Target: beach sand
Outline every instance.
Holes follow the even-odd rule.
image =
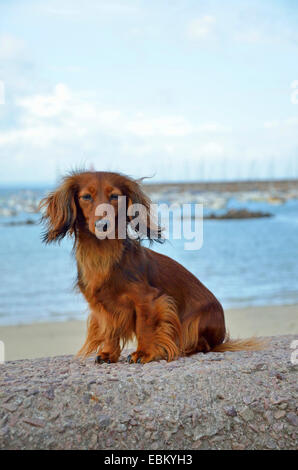
[[[84,341],[86,330],[86,321],[65,321],[67,322],[37,323],[30,325],[8,326],[0,327],[0,340],[4,342],[5,346],[5,360],[11,360],[32,358],[70,354],[75,354],[81,347]],[[276,306],[254,307],[239,309],[228,310],[225,312],[227,328],[233,338],[243,338],[255,335],[258,336],[267,336],[293,334],[298,334],[298,305],[292,305],[290,306]]]

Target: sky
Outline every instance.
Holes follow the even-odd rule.
[[[151,176],[154,181],[177,181],[254,179],[298,177],[298,2],[289,0],[0,0],[0,185],[53,183],[59,175],[70,169],[80,167],[123,172],[134,177]]]

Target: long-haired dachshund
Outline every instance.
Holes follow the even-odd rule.
[[[140,241],[144,236],[154,241],[160,241],[161,230],[158,225],[148,226],[151,219],[149,212],[150,200],[144,193],[137,181],[118,173],[82,171],[72,173],[64,178],[59,188],[42,200],[41,207],[44,211],[43,220],[47,226],[43,240],[47,243],[59,241],[68,234],[74,237],[74,248],[77,264],[77,285],[88,302],[90,309],[86,341],[78,354],[86,356],[97,352],[96,362],[117,362],[122,348],[130,339],[137,338],[137,350],[128,357],[130,362],[146,363],[153,360],[164,359],[170,361],[182,355],[189,355],[199,352],[259,349],[260,344],[255,339],[241,340],[229,340],[226,333],[223,309],[220,303],[210,291],[194,276],[181,265],[172,259],[142,246]],[[145,207],[147,223],[137,238],[118,236],[117,229],[115,238],[97,237],[97,230],[100,226],[107,231],[107,224],[103,215],[96,215],[96,208],[101,204],[112,204],[115,214],[115,226],[119,215],[119,204],[120,196],[126,196],[128,206],[137,203]],[[132,218],[127,216],[127,228]]]

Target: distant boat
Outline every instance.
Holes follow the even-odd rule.
[[[274,205],[279,205],[284,204],[285,200],[283,198],[279,197],[270,196],[267,200],[268,203]]]

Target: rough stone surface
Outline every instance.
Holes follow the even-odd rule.
[[[264,351],[198,354],[169,363],[163,361],[146,364],[128,364],[123,356],[118,364],[94,364],[93,360],[82,361],[70,356],[8,362],[0,367],[0,448],[5,449],[222,449],[293,449],[297,447],[297,367],[290,362],[292,336],[281,336],[270,339],[270,347]]]

